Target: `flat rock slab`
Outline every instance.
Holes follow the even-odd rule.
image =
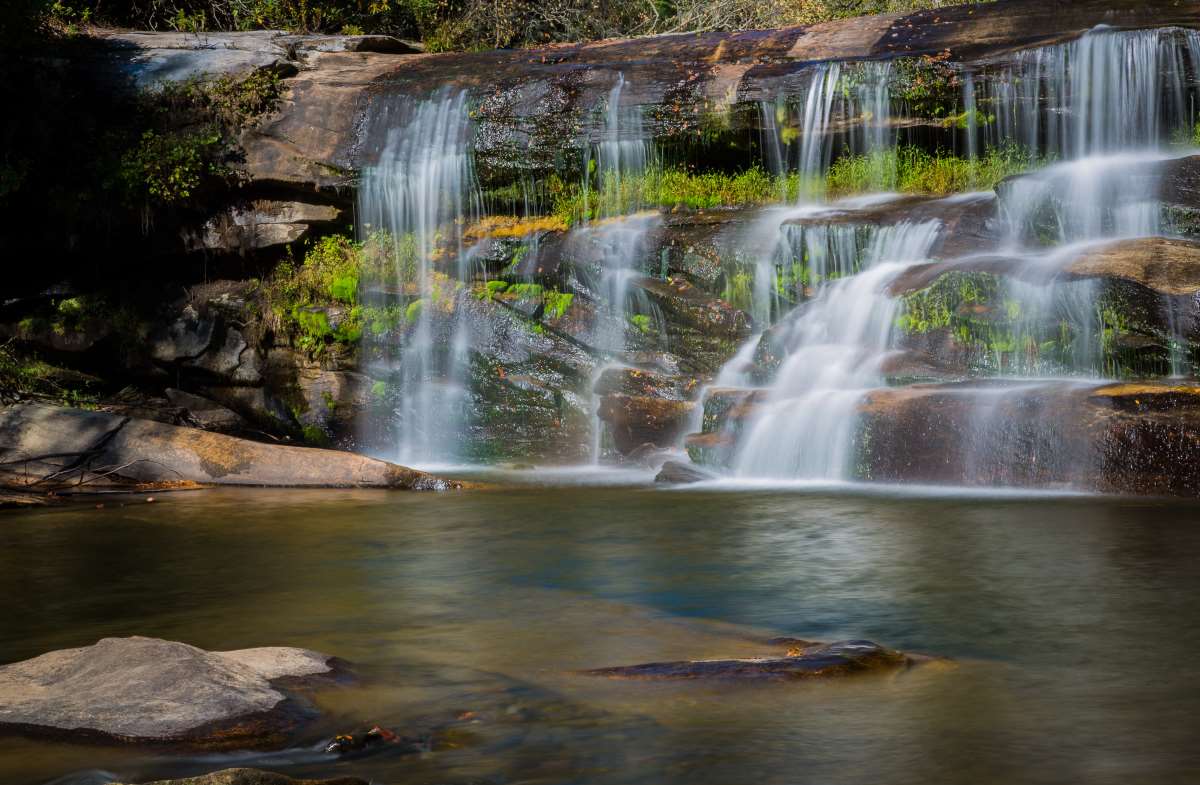
[[[405,467],[355,454],[333,450],[261,443],[196,429],[100,412],[31,404],[21,404],[0,408],[0,471],[7,472],[13,484],[23,475],[36,478],[54,474],[65,482],[105,480],[139,483],[185,483],[289,487],[363,487],[441,490],[461,485]]]
[[[144,785],[368,785],[367,781],[354,777],[342,777],[326,780],[294,779],[281,774],[248,768],[235,768],[220,771],[201,776],[178,779],[155,781]]]
[[[0,729],[86,740],[133,742],[181,742],[205,746],[256,745],[296,725],[300,714],[288,690],[304,686],[332,672],[331,656],[304,649],[272,647],[212,653],[183,643],[141,637],[103,639],[92,646],[56,651],[0,667]]]
[[[913,662],[905,655],[866,640],[852,640],[825,644],[816,644],[791,650],[790,656],[663,662],[588,670],[584,674],[617,679],[644,680],[790,680],[837,677],[903,667]]]

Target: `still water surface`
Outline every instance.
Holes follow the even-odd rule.
[[[364,681],[317,695],[325,714],[280,755],[200,757],[0,737],[0,784],[152,779],[253,764],[299,776],[357,775],[379,783],[997,783],[1200,783],[1200,623],[1200,506],[1169,502],[1077,497],[921,497],[808,490],[664,490],[643,486],[514,488],[450,494],[228,490],[160,495],[155,502],[0,514],[0,663],[132,633],[181,640],[209,649],[291,644],[333,653],[357,664]],[[869,638],[894,648],[953,657],[957,665],[819,684],[664,684],[597,680],[573,670],[665,659],[746,655],[765,650],[755,639],[775,634],[820,639]],[[403,730],[441,723],[472,710],[480,721],[454,727],[431,754],[336,760],[317,751],[322,737],[379,723]]]

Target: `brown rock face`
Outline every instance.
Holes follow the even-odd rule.
[[[1200,291],[1200,244],[1168,238],[1142,238],[1116,242],[1082,254],[1064,267],[1065,275],[1078,278],[1103,278],[1118,279],[1137,284],[1162,295],[1173,296],[1190,296]]]
[[[1172,297],[1193,295],[1200,290],[1200,242],[1162,237],[1146,237],[1094,245],[1060,261],[1059,266],[1047,269],[1046,265],[1030,263],[1026,257],[1016,257],[1000,254],[916,265],[906,270],[889,285],[889,292],[896,296],[923,289],[947,272],[984,272],[1042,283],[1064,280],[1097,279],[1135,284],[1160,295]]]
[[[673,445],[687,423],[688,416],[696,404],[692,402],[621,394],[613,394],[604,397],[600,403],[599,416],[608,426],[618,450],[625,454],[647,443],[660,447],[668,447]]]
[[[861,405],[860,470],[865,479],[890,482],[1071,488],[1114,493],[1193,496],[1200,492],[1200,474],[1194,470],[1200,460],[1200,386],[1189,384],[1147,383],[1098,386],[1055,382],[1004,385],[984,384],[923,385],[878,390],[868,394]]]

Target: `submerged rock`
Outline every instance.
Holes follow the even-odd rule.
[[[655,483],[676,484],[686,484],[715,479],[717,475],[699,466],[681,461],[670,460],[665,462],[655,478]]]
[[[339,777],[332,779],[315,780],[307,779],[294,779],[281,774],[248,768],[234,768],[199,776],[149,782],[142,785],[368,785],[367,781],[354,777]]]
[[[295,690],[333,672],[333,657],[309,650],[279,647],[210,652],[182,643],[135,636],[128,638],[106,638],[91,646],[52,652],[0,668],[0,730],[57,736],[72,740],[96,740],[126,742],[173,742],[204,746],[265,746],[280,742],[282,735],[299,724],[305,713],[295,700]]]
[[[905,655],[864,639],[791,648],[785,656],[664,662],[588,670],[585,674],[617,679],[644,680],[795,680],[837,677],[909,666],[915,661]]]

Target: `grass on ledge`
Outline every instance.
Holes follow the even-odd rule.
[[[892,191],[917,194],[943,195],[976,190],[990,190],[1006,178],[1045,164],[1046,160],[1034,160],[1026,150],[1017,146],[991,148],[983,155],[974,159],[928,152],[912,145],[860,155],[838,158],[826,173],[824,191],[828,197],[834,198],[874,191]]]
[[[917,194],[943,195],[974,190],[990,190],[1005,178],[1045,164],[1046,160],[1034,160],[1025,149],[1015,146],[989,149],[984,155],[974,159],[926,151],[912,145],[864,154],[838,157],[821,180],[805,183],[798,174],[772,175],[757,167],[734,174],[718,172],[696,173],[674,168],[604,178],[598,186],[557,185],[552,216],[569,226],[582,220],[625,214],[648,208],[672,208],[705,209],[753,206],[797,201],[802,193],[836,198],[876,191],[894,191]]]

